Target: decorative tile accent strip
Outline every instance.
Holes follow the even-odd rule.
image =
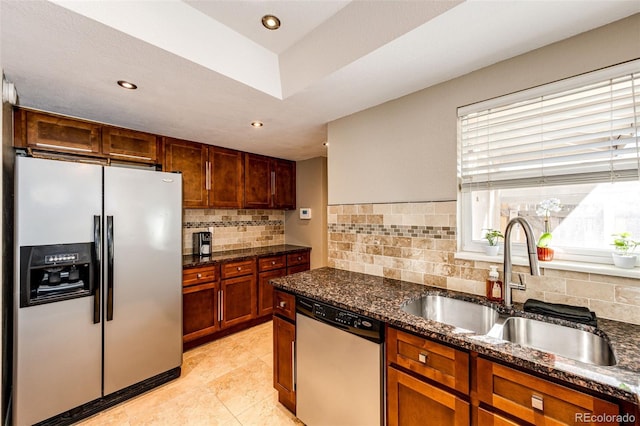
[[[284,220],[280,221],[261,220],[257,221],[230,221],[224,222],[220,221],[198,222],[186,222],[183,224],[183,228],[197,228],[220,227],[245,226],[284,226]]]
[[[425,237],[437,239],[456,239],[456,234],[455,227],[420,226],[414,225],[389,225],[389,226],[378,224],[332,224],[328,226],[330,233],[353,233],[371,235],[382,235],[404,237]]]

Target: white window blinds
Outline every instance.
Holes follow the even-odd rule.
[[[543,86],[459,109],[459,173],[463,190],[536,186],[621,180],[639,179],[640,152],[639,141],[640,113],[640,60]]]

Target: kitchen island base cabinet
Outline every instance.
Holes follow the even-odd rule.
[[[295,376],[295,337],[296,333],[295,316],[295,295],[278,290],[274,290],[273,303],[273,355],[274,359],[273,364],[273,381],[274,387],[278,392],[278,400],[295,415],[296,411]]]
[[[295,325],[275,315],[273,319],[274,363],[274,387],[278,392],[278,400],[288,409],[295,414],[296,410],[296,402],[294,384],[295,339]]]
[[[388,367],[387,374],[388,422],[388,426],[422,426],[426,424],[460,426],[470,424],[470,407],[469,403],[450,393],[392,367]]]
[[[604,415],[614,419],[619,413],[619,405],[576,390],[531,375],[483,358],[477,358],[477,377],[478,397],[480,401],[517,420],[516,424],[527,423],[537,425],[560,425],[597,424],[586,422],[580,422],[577,417],[579,413],[597,416]],[[600,424],[619,424],[617,423],[596,423]]]

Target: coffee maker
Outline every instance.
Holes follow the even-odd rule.
[[[201,256],[207,256],[211,254],[211,244],[212,236],[211,232],[205,231],[201,232],[197,232],[193,233],[193,254]]]

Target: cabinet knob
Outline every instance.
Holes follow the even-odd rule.
[[[297,260],[299,261],[303,258],[301,256],[298,256]]]
[[[424,364],[426,363],[428,356],[428,354],[424,353],[420,353],[418,358],[419,362],[423,363]]]
[[[202,274],[201,273],[197,273],[197,277],[198,279],[202,278]]]
[[[544,410],[544,406],[543,397],[536,395],[532,395],[531,400],[532,408],[542,411]]]
[[[277,263],[274,261],[271,262],[273,266],[274,265]]]
[[[279,303],[279,307],[284,309],[285,308],[287,304],[286,301],[280,301]]]
[[[238,266],[237,269],[237,271],[241,271],[242,267]]]

